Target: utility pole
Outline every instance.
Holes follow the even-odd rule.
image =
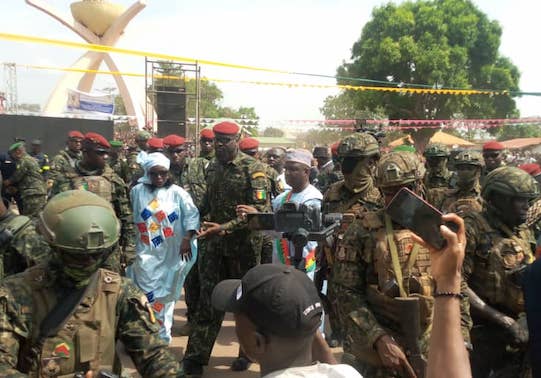
[[[16,63],[3,63],[4,75],[4,81],[5,93],[6,105],[4,109],[6,113],[17,114],[18,110],[18,99],[17,76]]]

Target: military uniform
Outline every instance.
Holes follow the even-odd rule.
[[[269,192],[270,188],[263,163],[239,151],[237,155],[231,162],[223,164],[214,159],[207,169],[207,189],[199,212],[209,221],[222,224],[225,232],[224,236],[212,235],[205,239],[205,251],[199,257],[198,266],[200,274],[200,299],[197,314],[187,346],[185,360],[189,360],[201,365],[207,364],[216,338],[220,329],[224,314],[213,309],[210,302],[212,291],[216,284],[222,280],[232,278],[240,278],[252,267],[259,263],[262,239],[262,233],[246,229],[246,222],[236,216],[236,205],[247,204],[254,206],[261,212],[270,212]]]
[[[141,375],[149,377],[183,377],[177,362],[167,349],[167,345],[158,336],[159,327],[153,317],[152,311],[144,294],[130,281],[113,272],[101,269],[96,272],[78,302],[74,301],[72,313],[59,314],[58,300],[67,302],[73,293],[62,284],[57,271],[50,265],[39,265],[24,272],[7,278],[0,287],[0,376],[22,376],[26,374],[31,377],[73,377],[76,372],[91,370],[96,374],[100,370],[111,371],[116,370],[116,341],[121,340]],[[52,326],[43,329],[44,323]]]
[[[316,178],[315,183],[316,188],[322,193],[325,194],[330,185],[341,180],[343,177],[340,173],[334,170],[334,164],[332,160],[331,160],[324,165],[324,166],[319,168],[319,172]]]
[[[435,207],[444,213],[454,213],[463,214],[470,211],[482,211],[483,201],[480,194],[482,189],[477,185],[469,190],[463,190],[460,188],[450,189],[440,188],[436,188],[429,190],[428,197],[428,201]]]
[[[450,153],[447,147],[441,144],[436,143],[428,145],[425,150],[424,155],[427,160],[427,170],[424,182],[426,189],[439,188],[448,188],[453,175],[451,171],[447,168],[447,163]],[[432,158],[439,163],[435,166],[430,166],[429,162]]]
[[[0,261],[0,279],[23,271],[28,267],[41,263],[49,259],[50,249],[48,245],[36,231],[34,226],[29,217],[18,215],[8,210],[6,214],[0,218],[0,255],[2,258]]]
[[[10,184],[15,187],[20,194],[22,202],[22,208],[18,211],[23,215],[36,216],[46,203],[46,187],[39,167],[36,161],[29,155],[25,154],[16,163],[16,170],[13,175],[9,178]]]
[[[336,289],[336,299],[339,304],[341,319],[344,319],[345,334],[344,347],[344,362],[355,361],[351,364],[358,369],[363,376],[372,377],[399,377],[396,373],[382,366],[374,347],[377,340],[385,334],[393,336],[405,348],[406,342],[403,327],[397,326],[396,321],[370,299],[371,294],[385,302],[391,303],[393,298],[399,297],[398,278],[393,269],[393,248],[389,243],[388,235],[390,234],[397,250],[397,257],[403,279],[405,293],[408,298],[418,298],[420,306],[420,333],[417,340],[424,358],[428,357],[428,344],[431,326],[434,288],[434,283],[430,273],[430,258],[428,249],[414,243],[411,231],[392,225],[391,234],[387,230],[384,211],[367,212],[351,224],[344,236],[343,245],[336,255],[333,278]],[[462,327],[465,340],[469,340],[468,336],[471,322],[467,297],[461,301]]]
[[[434,288],[434,281],[431,275],[429,250],[413,242],[412,232],[393,223],[383,209],[360,214],[345,232],[342,242],[336,254],[333,269],[333,283],[345,334],[343,362],[349,363],[358,369],[364,377],[398,377],[397,372],[384,367],[374,346],[381,336],[388,335],[394,337],[405,353],[413,367],[419,369],[426,363],[428,342],[431,328]],[[393,152],[382,157],[377,167],[376,183],[382,190],[409,185],[414,185],[419,190],[424,172],[424,168],[413,154],[406,152]],[[462,327],[465,340],[469,340],[470,317],[467,297],[461,300]],[[419,349],[420,355],[410,355],[414,349]],[[418,321],[418,327],[410,322]]]
[[[127,162],[129,171],[129,175],[131,178],[131,182],[127,184],[130,186],[136,184],[137,180],[144,175],[144,170],[139,161],[138,157],[143,151],[139,149],[136,149],[128,153]]]
[[[76,162],[80,160],[82,156],[80,152],[74,152],[66,148],[60,151],[51,161],[51,167],[49,176],[49,180],[53,182],[59,177],[64,177],[65,173],[75,168]]]
[[[342,246],[344,234],[353,220],[361,214],[366,212],[375,210],[383,205],[381,195],[378,189],[374,185],[366,190],[358,193],[354,193],[345,186],[344,181],[340,181],[331,185],[329,189],[325,194],[323,200],[323,214],[338,213],[344,214],[340,229],[334,236],[333,242],[331,246],[324,246],[325,259],[329,270],[328,281],[328,291],[327,295],[332,307],[330,314],[331,327],[334,335],[340,337],[342,334],[343,322],[339,317],[339,296],[335,283],[334,277],[337,272],[334,271],[334,263],[338,251]]]
[[[30,154],[36,161],[37,162],[42,174],[45,179],[47,179],[50,170],[50,166],[49,159],[48,155],[42,152],[40,152],[36,154]]]
[[[93,171],[85,170],[78,161],[75,168],[65,172],[64,176],[56,179],[52,191],[52,195],[69,190],[77,189],[89,191],[98,195],[111,203],[122,226],[119,244],[119,248],[124,248],[124,253],[120,252],[112,254],[110,258],[110,264],[106,266],[118,272],[121,264],[129,265],[135,257],[134,241],[136,237],[133,221],[132,212],[126,185],[122,179],[113,171],[111,167],[106,166],[103,171]]]
[[[126,185],[129,185],[132,181],[131,173],[129,167],[127,160],[121,157],[119,157],[115,159],[111,158],[109,160],[109,164],[113,171],[123,180]]]
[[[511,273],[522,266],[533,262],[533,251],[535,247],[535,242],[532,231],[524,226],[518,228],[511,234],[505,231],[505,227],[501,221],[486,211],[468,213],[464,217],[467,241],[463,272],[470,288],[486,303],[516,320],[524,310],[524,301],[521,287],[517,279],[514,279]],[[525,354],[508,352],[509,336],[498,326],[480,318],[474,318],[474,327],[472,331],[472,340],[474,347],[472,358],[474,367],[486,373],[492,369],[496,371],[503,369],[509,373],[500,376],[518,376]]]

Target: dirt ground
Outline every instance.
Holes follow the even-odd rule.
[[[219,334],[210,358],[209,365],[205,367],[204,373],[204,377],[215,378],[255,378],[259,377],[259,366],[255,363],[250,366],[249,370],[242,372],[237,372],[231,371],[230,366],[231,362],[238,354],[239,345],[236,339],[235,332],[235,326],[233,318],[230,314],[226,314],[221,330]],[[188,341],[188,337],[178,336],[178,329],[184,325],[186,321],[185,315],[185,302],[181,299],[177,304],[175,311],[174,322],[172,330],[173,339],[170,347],[173,353],[178,357],[179,361],[182,359]],[[121,352],[123,365],[130,374],[134,377],[138,376],[134,369],[130,361],[126,360],[126,355]],[[335,348],[333,351],[337,359],[340,359],[342,352],[342,348]]]

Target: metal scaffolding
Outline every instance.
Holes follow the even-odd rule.
[[[185,136],[189,140],[193,141],[195,146],[198,146],[197,140],[200,129],[200,116],[199,112],[200,102],[200,67],[198,63],[187,63],[171,61],[155,60],[145,58],[145,83],[147,103],[147,109],[153,109],[157,112],[147,111],[145,115],[147,125],[158,125],[158,133],[160,128],[160,123],[166,123],[177,122],[179,125],[177,134]],[[160,117],[159,107],[164,104],[159,103],[158,98],[178,99],[178,103],[172,105],[184,106],[184,116],[179,119],[166,119],[169,117]],[[195,85],[188,85],[189,81],[194,81]],[[183,123],[185,132],[181,132]],[[186,99],[184,103],[179,103]],[[157,114],[158,120],[155,119]]]
[[[4,95],[6,103],[4,109],[5,113],[17,114],[18,108],[18,99],[17,76],[16,63],[3,63],[4,85],[5,92]]]

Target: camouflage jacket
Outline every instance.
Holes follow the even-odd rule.
[[[331,160],[320,170],[316,178],[314,186],[323,194],[325,194],[329,187],[334,183],[339,181],[343,179],[343,174],[339,171],[334,171],[334,164]]]
[[[246,204],[254,206],[261,212],[270,212],[270,184],[267,177],[265,164],[243,153],[239,152],[233,160],[225,165],[220,163],[217,159],[212,160],[207,170],[207,189],[202,201],[201,212],[203,216],[208,214],[210,221],[222,224],[227,232],[232,232],[246,228],[246,222],[236,216],[236,206],[240,204]]]
[[[432,205],[444,213],[450,213],[452,212],[462,214],[471,211],[482,211],[483,200],[480,194],[481,190],[479,185],[477,185],[470,190],[462,190],[459,188],[454,189],[440,188],[435,188],[428,190],[427,199]]]
[[[206,192],[207,184],[206,180],[208,167],[212,163],[208,159],[200,157],[195,158],[187,158],[186,163],[179,181],[183,185],[181,185],[191,196],[196,206],[200,211],[203,199]]]
[[[34,225],[28,217],[17,215],[9,210],[4,216],[0,218],[0,235],[8,237],[0,245],[0,278],[24,271],[28,267],[47,261],[50,256],[50,247],[36,231]]]
[[[46,196],[46,188],[44,180],[41,174],[41,170],[37,162],[29,155],[25,154],[20,160],[16,162],[16,169],[14,173],[10,178],[11,185],[16,187],[22,198],[28,196],[41,195]]]
[[[534,259],[535,241],[532,231],[526,225],[522,225],[510,231],[491,211],[485,208],[482,212],[470,212],[464,215],[467,242],[466,247],[466,253],[463,265],[463,274],[470,288],[484,301],[489,305],[497,308],[509,316],[517,318],[519,313],[524,312],[524,301],[519,277],[514,274],[526,265],[532,263]]]
[[[128,154],[127,161],[129,172],[129,176],[131,177],[131,181],[128,186],[136,185],[138,179],[144,175],[144,170],[141,165],[137,162],[137,158],[141,150],[137,149],[132,151]]]
[[[121,178],[113,171],[111,167],[106,166],[103,171],[89,171],[83,168],[80,163],[77,163],[75,168],[71,169],[65,173],[63,177],[58,177],[53,186],[51,196],[68,190],[79,189],[83,189],[93,191],[92,188],[76,187],[76,182],[80,177],[91,176],[101,176],[110,183],[111,193],[107,193],[108,198],[104,197],[104,193],[95,193],[111,201],[114,210],[121,223],[121,230],[120,245],[133,247],[135,238],[136,237],[131,207],[129,199],[127,186]]]
[[[425,187],[428,189],[437,188],[448,188],[450,185],[450,181],[452,176],[452,172],[448,170],[442,172],[437,174],[431,172],[427,170],[424,180]]]
[[[336,212],[341,213],[346,213],[350,211],[356,215],[357,215],[365,211],[375,211],[383,205],[383,200],[380,191],[374,186],[367,190],[362,192],[356,193],[351,192],[345,185],[344,180],[331,184],[328,191],[324,194],[323,203],[323,213],[330,213]]]
[[[392,324],[381,322],[386,314],[376,314],[367,299],[367,288],[374,285],[381,294],[386,290],[385,285],[396,279],[392,265],[384,222],[384,210],[363,213],[349,227],[345,233],[342,248],[338,251],[333,269],[334,284],[338,298],[340,318],[356,326],[345,332],[360,332],[360,339],[366,340],[366,345],[358,347],[371,351],[377,339],[385,334],[400,336],[399,331]],[[399,261],[408,295],[420,297],[421,303],[421,328],[422,334],[419,341],[424,352],[427,348],[430,328],[432,305],[433,281],[430,275],[430,260],[428,251],[422,246],[416,247],[411,238],[411,231],[393,227],[393,239],[399,251]],[[469,330],[472,324],[469,312],[469,303],[467,297],[461,303],[463,336],[469,341]],[[418,253],[410,268],[409,257],[414,249],[418,247]],[[414,291],[412,284],[407,282],[416,282],[420,289]],[[396,297],[398,293],[394,294],[386,293],[385,296]],[[463,293],[467,289],[464,282]]]
[[[36,266],[24,272],[9,277],[0,284],[0,376],[21,377],[37,377],[40,370],[45,373],[49,370],[62,369],[62,375],[101,367],[106,364],[100,362],[113,360],[114,356],[102,354],[108,347],[114,351],[115,340],[121,340],[141,375],[145,377],[180,377],[184,376],[175,357],[171,354],[166,343],[159,336],[159,326],[156,322],[145,296],[130,280],[100,268],[96,274],[72,313],[62,318],[67,320],[54,334],[42,337],[40,326],[46,320],[48,314],[58,309],[58,299],[69,297],[69,292],[61,281],[59,274],[53,264]],[[93,308],[100,309],[96,302],[108,295],[117,301],[106,308],[93,313]],[[76,322],[79,317],[89,317],[88,313],[92,313],[92,319]],[[105,322],[111,328],[103,328]],[[100,334],[103,329],[109,330]],[[35,350],[40,351],[36,356]],[[51,349],[46,347],[52,345]]]
[[[123,158],[119,158],[115,159],[111,159],[109,160],[109,164],[113,171],[123,180],[126,185],[130,184],[132,180],[131,174],[127,160]]]
[[[81,159],[81,153],[75,153],[66,148],[66,149],[60,151],[52,160],[50,166],[49,180],[55,181],[57,177],[61,177],[67,172],[71,169],[75,168],[75,163]]]

